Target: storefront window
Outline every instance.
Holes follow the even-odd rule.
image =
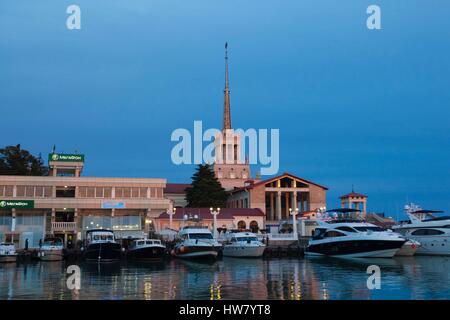
[[[82,225],[83,231],[86,231],[92,229],[111,229],[111,217],[109,216],[87,216],[82,218]]]
[[[112,221],[113,226],[113,230],[141,230],[141,217],[139,216],[119,216],[117,217],[113,217],[113,223]]]

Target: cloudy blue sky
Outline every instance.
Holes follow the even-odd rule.
[[[193,166],[174,166],[171,161],[171,132],[177,128],[192,129],[194,120],[203,120],[205,127],[221,127],[223,100],[223,44],[229,42],[232,115],[234,128],[280,128],[280,172],[288,171],[329,187],[328,207],[337,206],[339,195],[354,190],[369,194],[369,209],[396,217],[406,201],[414,201],[428,208],[450,210],[450,3],[445,0],[348,1],[326,0],[215,0],[95,0],[50,0],[30,1],[0,0],[0,96],[1,126],[0,145],[20,144],[34,153],[47,154],[55,143],[59,152],[80,152],[86,154],[85,175],[98,176],[164,177],[173,182],[188,182],[193,171]],[[379,4],[382,11],[382,30],[373,31],[366,28],[366,7],[371,4]],[[66,7],[78,3],[82,12],[82,30],[66,29]]]

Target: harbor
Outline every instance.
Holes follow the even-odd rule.
[[[202,300],[238,299],[246,300],[261,299],[284,300],[345,300],[356,299],[360,300],[377,299],[448,299],[450,295],[450,257],[435,257],[415,256],[390,259],[379,259],[345,260],[332,258],[266,259],[251,260],[225,257],[213,263],[204,263],[175,259],[162,264],[141,264],[137,265],[123,264],[113,265],[81,264],[81,290],[69,290],[66,285],[66,266],[64,262],[37,262],[26,264],[5,264],[0,266],[0,299],[91,300],[109,300],[132,299],[144,300],[177,299]],[[379,265],[382,271],[380,290],[368,290],[366,286],[367,276],[367,266],[375,263]]]

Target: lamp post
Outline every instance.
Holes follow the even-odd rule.
[[[213,216],[213,234],[215,239],[219,238],[218,237],[217,232],[217,216],[220,212],[220,208],[218,208],[215,210],[211,206],[210,211],[210,212]]]
[[[169,216],[169,229],[172,229],[173,216],[176,212],[176,208],[172,208],[174,209],[169,209],[167,212],[167,213]]]
[[[289,211],[293,218],[293,227],[294,239],[298,239],[297,225],[297,221],[296,217],[298,213],[299,209],[297,207],[294,211],[292,208],[289,208]]]

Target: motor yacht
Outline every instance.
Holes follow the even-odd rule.
[[[95,229],[86,231],[86,245],[84,249],[83,255],[86,261],[91,262],[115,262],[120,260],[121,254],[121,245],[115,241],[115,237],[113,231],[106,229]]]
[[[214,239],[212,233],[207,227],[199,226],[185,226],[178,232],[178,241],[171,253],[174,256],[180,258],[216,258],[222,254],[222,245],[218,241]]]
[[[0,243],[0,263],[9,262],[16,262],[17,260],[17,254],[15,250],[15,247],[13,243]]]
[[[266,247],[258,238],[256,234],[249,232],[229,232],[226,236],[226,241],[224,242],[223,253],[224,256],[232,257],[251,258],[261,257],[263,254]]]
[[[157,239],[135,239],[131,244],[127,252],[127,259],[133,260],[146,261],[159,261],[164,259],[166,252],[166,248],[161,242],[161,240]]]
[[[49,238],[45,238],[43,243],[40,247],[39,250],[38,255],[41,261],[62,261],[64,258],[64,245],[62,239],[57,237],[51,237]]]
[[[418,241],[420,245],[416,252],[417,255],[450,255],[450,216],[439,216],[438,214],[443,213],[442,211],[430,210],[425,210],[415,204],[412,203],[405,206],[405,212],[409,219],[409,221],[405,221],[392,227],[395,232],[399,233],[408,239]]]
[[[407,240],[400,235],[394,232],[385,231],[376,225],[359,220],[345,219],[337,219],[335,220],[325,221],[317,220],[319,226],[315,229],[314,234],[305,251],[305,255],[319,255],[343,257],[353,257],[357,258],[368,257],[389,258],[393,257],[406,242]]]

